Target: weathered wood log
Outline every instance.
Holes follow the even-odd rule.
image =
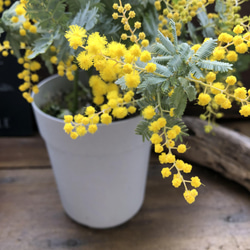
[[[183,141],[191,148],[184,154],[178,155],[187,161],[201,165],[212,169],[220,173],[224,176],[239,183],[250,191],[250,137],[244,135],[220,125],[215,125],[212,132],[209,134],[205,133],[204,126],[206,123],[198,118],[192,117],[184,117],[184,121],[188,128],[190,136],[186,137]]]

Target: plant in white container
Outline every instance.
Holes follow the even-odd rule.
[[[163,167],[161,173],[164,178],[172,178],[173,187],[183,186],[183,196],[188,203],[193,203],[198,195],[197,189],[201,184],[199,177],[194,176],[189,179],[184,176],[192,171],[192,165],[176,157],[175,152],[185,153],[188,146],[181,142],[183,136],[187,135],[187,129],[182,119],[188,102],[205,107],[201,119],[209,121],[205,128],[209,137],[214,119],[222,116],[221,109],[231,109],[233,100],[240,104],[239,111],[241,115],[246,117],[250,115],[249,91],[238,81],[239,66],[250,46],[249,17],[239,17],[240,3],[229,0],[211,0],[143,1],[135,6],[127,1],[112,1],[113,12],[107,8],[105,13],[99,1],[73,1],[65,7],[66,1],[41,1],[31,0],[15,5],[2,15],[1,26],[12,38],[17,33],[23,37],[21,45],[26,48],[25,56],[18,59],[25,69],[19,77],[24,78],[24,84],[20,88],[27,100],[32,102],[38,120],[42,112],[37,109],[42,107],[64,117],[64,121],[54,118],[60,126],[48,129],[48,147],[52,147],[51,160],[56,150],[61,153],[57,160],[52,160],[52,165],[61,164],[68,159],[68,150],[61,149],[62,145],[75,147],[72,152],[76,160],[67,161],[67,165],[80,160],[79,155],[84,154],[83,163],[95,150],[97,146],[88,151],[88,145],[102,134],[108,135],[102,142],[99,153],[100,161],[95,155],[92,167],[106,162],[107,143],[118,138],[118,134],[123,134],[129,140],[118,139],[117,144],[113,143],[113,158],[120,154],[125,155],[143,146],[131,141],[130,133],[125,131],[125,127],[116,134],[115,124],[120,124],[116,120],[132,120],[127,118],[140,113],[143,118],[137,119],[137,127],[132,125],[131,129],[137,134],[154,145],[154,151],[159,154],[159,160]],[[81,210],[85,210],[86,200],[82,200],[82,204],[74,217],[68,209],[72,203],[71,198],[74,196],[81,200],[74,188],[70,191],[65,191],[68,184],[67,175],[71,180],[75,175],[78,179],[72,187],[77,187],[83,178],[67,166],[65,177],[55,169],[57,182],[62,188],[61,197],[66,210],[72,217],[84,224],[96,227],[107,227],[119,224],[132,216],[141,207],[142,197],[128,214],[120,220],[110,223],[111,218],[119,204],[123,206],[130,204],[127,194],[133,192],[137,180],[127,176],[126,172],[134,171],[121,167],[113,179],[112,187],[102,193],[103,200],[109,199],[111,189],[115,189],[120,184],[126,189],[119,198],[119,192],[113,197],[117,202],[113,207],[104,202],[98,211],[93,204],[100,199],[87,194],[87,199],[93,202],[90,209],[96,213],[101,221],[105,216],[101,211],[112,211],[100,225],[89,222],[90,215],[85,215],[84,219],[78,219]],[[40,67],[33,61],[39,54],[47,66],[52,69],[55,63],[60,76],[66,74],[67,78],[75,83],[71,96],[56,90],[57,94],[56,99],[51,99],[49,106],[45,102],[45,97],[51,93],[52,89],[44,90],[45,83],[41,83],[41,92],[34,83],[37,78],[32,72]],[[90,168],[80,168],[78,162],[75,167],[84,171],[84,175],[97,185],[103,181],[104,174],[109,176],[118,168],[100,169],[94,174],[94,180],[89,174]],[[78,83],[78,67],[89,74],[88,85]],[[61,111],[54,103],[59,99],[68,100],[73,108]],[[18,44],[6,42],[1,46],[4,54],[13,47],[14,54],[19,55]],[[146,174],[142,174],[140,189],[143,198]],[[83,192],[90,189],[95,189],[84,180]],[[65,80],[58,80],[53,89],[65,84]],[[86,100],[79,109],[75,100]],[[147,156],[143,155],[140,165],[146,165]],[[59,134],[63,140],[52,139],[53,134]],[[119,166],[123,160],[119,157],[114,162]],[[149,146],[145,143],[143,151],[149,152]],[[26,39],[33,42],[27,48]],[[40,127],[41,135],[45,134],[45,129]],[[87,148],[83,150],[83,145],[86,138]],[[112,21],[105,15],[112,14]],[[64,193],[68,193],[70,198],[65,198]],[[120,178],[125,180],[125,184],[121,184]],[[126,145],[125,149],[121,149],[122,144]],[[110,134],[104,130],[110,128]],[[30,89],[35,93],[30,96]],[[33,37],[38,33],[39,39]],[[27,18],[31,18],[27,26]],[[208,13],[211,6],[212,12]],[[26,10],[28,15],[23,15]]]

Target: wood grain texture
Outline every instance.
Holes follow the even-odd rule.
[[[182,190],[173,188],[168,180],[163,180],[160,175],[161,166],[157,165],[155,158],[150,165],[145,201],[139,213],[130,221],[116,228],[105,230],[94,230],[78,224],[73,221],[65,214],[61,205],[51,169],[36,169],[0,170],[0,250],[43,250],[47,249],[124,250],[130,249],[135,250],[203,250],[211,249],[216,250],[221,249],[232,250],[239,249],[250,250],[250,205],[249,192],[238,185],[227,180],[210,170],[194,167],[195,174],[199,175],[206,186],[201,188],[196,203],[189,206],[182,197]]]
[[[213,131],[209,134],[205,133],[204,128],[205,122],[197,118],[191,117],[185,117],[184,119],[185,123],[189,129],[190,136],[185,139],[185,143],[190,147],[186,153],[179,156],[189,161],[212,169],[222,174],[226,177],[239,183],[245,187],[250,191],[250,137],[244,135],[223,126],[214,126]]]
[[[37,167],[49,167],[50,163],[45,146],[44,142],[40,136],[36,135],[31,137],[0,137],[0,168],[21,168],[26,167],[24,168]]]
[[[126,223],[116,228],[105,230],[94,230],[78,224],[71,220],[65,213],[62,207],[44,143],[39,136],[24,138],[0,138],[0,250],[62,250],[66,249],[77,250],[168,250],[250,250],[250,192],[238,184],[225,178],[220,174],[210,169],[193,164],[193,175],[198,175],[205,185],[198,189],[199,193],[197,200],[194,204],[188,205],[182,196],[183,188],[176,189],[171,186],[171,179],[162,179],[160,173],[162,167],[159,163],[156,154],[152,153],[150,160],[149,172],[145,200],[143,206],[136,216]],[[233,126],[238,130],[243,130],[238,123]]]

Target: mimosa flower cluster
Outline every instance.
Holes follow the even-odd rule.
[[[162,13],[159,16],[159,23],[158,27],[160,31],[161,31],[163,35],[168,37],[173,40],[171,29],[168,25],[168,19],[172,19],[175,21],[176,25],[176,32],[178,36],[180,36],[182,32],[183,25],[184,25],[192,21],[192,20],[197,14],[198,13],[205,10],[207,6],[214,3],[214,0],[192,0],[188,1],[186,0],[182,0],[177,2],[173,1],[161,0],[159,0],[155,1],[155,8]]]
[[[217,81],[217,72],[208,72],[204,79],[192,79],[197,85],[199,89],[200,93],[198,97],[198,104],[202,106],[206,106],[206,112],[201,115],[201,119],[211,121],[212,117],[220,118],[223,114],[218,110],[223,109],[230,109],[232,106],[232,102],[235,101],[239,103],[241,107],[239,111],[242,116],[247,117],[250,115],[250,97],[249,99],[250,90],[243,87],[241,82],[237,80],[236,76],[228,74],[222,82],[221,77]],[[247,53],[250,46],[250,39],[249,26],[243,24],[241,25],[236,25],[233,29],[231,33],[222,32],[218,37],[218,44],[216,48],[215,48],[210,60],[225,61],[232,63],[237,62],[239,57],[238,54],[243,54]],[[207,125],[205,128],[206,132],[210,132],[212,129],[212,125]],[[196,52],[200,48],[201,44],[197,44],[192,47]]]
[[[148,50],[143,49],[145,41],[145,35],[137,37],[134,34],[136,29],[140,27],[140,23],[136,22],[133,30],[130,26],[128,20],[136,15],[131,11],[130,3],[123,6],[120,1],[120,5],[114,4],[113,8],[119,12],[112,15],[115,19],[120,17],[124,25],[124,29],[130,31],[130,35],[125,36],[135,43],[128,48],[123,44],[116,42],[108,43],[105,37],[96,32],[92,34],[88,35],[84,28],[77,26],[70,26],[68,31],[65,36],[74,50],[80,47],[84,50],[76,56],[78,64],[82,69],[87,70],[93,65],[99,73],[99,76],[92,76],[89,82],[92,88],[95,102],[100,107],[100,111],[96,111],[93,106],[87,107],[84,115],[80,114],[74,116],[65,115],[65,123],[64,130],[74,139],[87,133],[95,133],[98,128],[96,124],[99,122],[109,125],[112,121],[114,117],[120,119],[127,116],[131,107],[135,112],[136,108],[134,105],[144,99],[142,96],[139,100],[134,100],[134,93],[141,82],[141,74],[155,73],[156,69],[156,64],[152,62],[152,55]],[[200,179],[196,176],[189,180],[185,180],[182,173],[191,173],[192,166],[176,158],[172,151],[176,150],[180,153],[186,152],[186,144],[180,144],[175,147],[175,141],[182,132],[182,128],[179,125],[169,126],[165,117],[167,115],[174,117],[174,108],[164,111],[161,107],[159,99],[158,106],[147,105],[142,111],[142,115],[149,123],[147,130],[151,133],[150,140],[155,148],[155,152],[159,154],[159,160],[161,164],[171,164],[170,168],[166,167],[162,169],[162,178],[169,177],[174,169],[177,174],[173,174],[172,184],[176,188],[183,184],[185,188],[184,197],[188,203],[193,203],[198,193],[196,189],[201,185]],[[113,91],[119,86],[112,83],[123,76],[125,93],[120,90]],[[145,64],[143,68],[137,65],[138,60]],[[187,184],[191,185],[192,189],[188,189]],[[108,101],[103,104],[104,99]]]
[[[22,92],[23,96],[29,103],[33,102],[33,98],[30,96],[33,91],[36,95],[39,91],[38,87],[35,85],[40,81],[38,73],[42,66],[40,62],[34,59],[30,59],[30,57],[33,53],[32,49],[30,45],[30,40],[40,35],[41,30],[37,27],[39,23],[35,20],[29,18],[26,11],[28,0],[21,0],[20,2],[16,2],[12,7],[10,13],[8,13],[8,17],[13,24],[14,29],[18,30],[18,34],[20,38],[15,42],[20,42],[18,54],[18,63],[23,65],[23,71],[19,73],[17,77],[22,80],[23,80],[23,84],[19,85],[19,90]],[[78,67],[74,64],[73,59],[74,59],[73,55],[69,55],[65,60],[58,61],[57,56],[57,48],[53,45],[51,45],[48,50],[47,56],[49,60],[52,65],[57,65],[57,71],[60,76],[66,76],[70,81],[74,81],[74,71],[76,71]],[[15,54],[14,50],[7,39],[0,45],[0,51],[5,58],[10,54]],[[8,2],[6,1],[5,5],[7,6]]]

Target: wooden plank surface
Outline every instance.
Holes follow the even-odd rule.
[[[200,166],[194,166],[193,174],[197,174],[206,186],[199,188],[199,195],[196,202],[192,205],[188,205],[182,197],[182,189],[176,189],[171,186],[170,180],[161,178],[160,173],[161,167],[158,162],[156,155],[152,153],[150,163],[145,200],[141,209],[135,217],[120,227],[106,230],[94,230],[78,224],[73,221],[65,214],[61,205],[52,171],[44,144],[39,135],[27,138],[0,138],[0,250],[39,250],[54,249],[59,250],[63,249],[96,250],[177,250],[233,250],[237,249],[250,250],[250,194],[246,189],[210,170]]]
[[[96,250],[125,250],[130,249],[141,250],[164,249],[175,250],[236,249],[250,250],[250,194],[240,186],[225,179],[209,170],[196,167],[195,171],[202,179],[206,186],[201,188],[196,203],[189,206],[182,197],[181,190],[172,188],[168,180],[162,180],[159,174],[159,166],[150,166],[145,201],[142,208],[136,216],[126,224],[116,228],[105,230],[95,230],[79,225],[67,217],[61,205],[51,169],[0,170],[0,250],[7,250],[77,249]]]
[[[29,137],[0,137],[0,168],[18,168],[22,167],[26,168],[35,167],[46,167],[50,166],[50,164],[44,142],[41,137],[37,133],[37,135]]]

